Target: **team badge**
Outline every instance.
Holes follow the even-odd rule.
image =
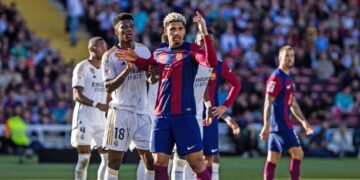
[[[105,68],[105,70],[104,70],[107,75],[110,71],[110,68]]]
[[[183,57],[183,53],[181,52],[177,52],[175,57],[177,61],[178,60],[181,60]]]
[[[114,143],[115,146],[118,146],[118,140],[115,140]]]
[[[91,73],[94,74],[95,74],[95,69],[91,67],[90,70]]]

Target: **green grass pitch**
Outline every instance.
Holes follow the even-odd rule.
[[[21,179],[74,179],[74,170],[75,164],[59,164],[55,163],[39,164],[35,157],[31,160],[27,160],[22,164],[18,164],[18,158],[14,156],[6,156],[2,155],[0,158],[0,180]],[[302,163],[302,180],[329,179],[335,180],[336,179],[360,179],[360,160],[355,158],[349,159],[319,159],[307,158]],[[231,156],[233,157],[222,157],[220,173],[220,180],[261,180],[264,163],[264,158],[243,159],[239,157]],[[119,179],[129,180],[136,179],[135,176],[137,164],[123,164],[119,173]],[[289,158],[283,158],[277,168],[276,175],[276,179],[290,179],[288,171]],[[96,176],[98,164],[91,163],[88,170],[88,180],[96,179]]]

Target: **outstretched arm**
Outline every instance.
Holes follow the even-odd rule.
[[[134,63],[138,68],[144,71],[146,71],[148,70],[150,65],[155,65],[157,64],[155,59],[154,59],[152,55],[149,59],[142,58],[137,55],[133,49],[129,48],[126,50],[117,50],[117,52],[115,54],[116,57],[125,61]]]

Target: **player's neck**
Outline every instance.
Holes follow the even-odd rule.
[[[125,50],[129,48],[134,49],[135,45],[134,42],[130,41],[120,41],[118,45],[118,46],[120,49],[124,49]]]
[[[290,71],[291,70],[283,67],[279,67],[279,69],[283,71],[285,74],[289,75]]]
[[[178,44],[169,42],[170,49],[171,48],[177,48],[179,47],[184,43],[182,42]]]
[[[98,59],[92,56],[90,56],[89,59],[88,59],[91,64],[97,68],[100,68],[100,59]]]

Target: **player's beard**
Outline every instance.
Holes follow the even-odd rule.
[[[182,37],[179,35],[174,35],[172,38],[172,40],[175,46],[177,46],[181,45],[183,41],[182,42]]]

